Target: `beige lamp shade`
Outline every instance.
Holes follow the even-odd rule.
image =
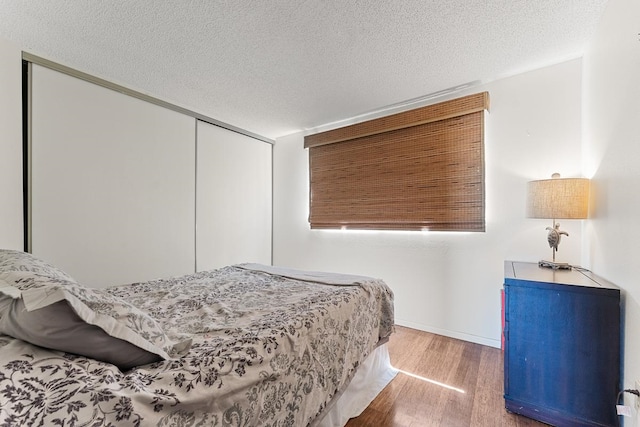
[[[585,178],[560,178],[560,174],[554,174],[552,179],[531,181],[528,183],[527,204],[527,216],[531,218],[560,219],[584,219],[588,218],[589,208],[590,181]]]

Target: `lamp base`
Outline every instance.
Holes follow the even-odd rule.
[[[542,260],[538,262],[539,267],[550,268],[555,269],[553,270],[562,269],[566,269],[570,270],[573,268],[568,263],[564,262],[559,262]]]

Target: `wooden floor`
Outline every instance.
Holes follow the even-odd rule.
[[[360,416],[348,422],[347,427],[375,426],[379,427],[476,426],[480,427],[509,426],[547,426],[542,423],[507,412],[504,407],[503,390],[503,363],[502,350],[398,326],[389,343],[389,351],[392,365],[401,371]]]

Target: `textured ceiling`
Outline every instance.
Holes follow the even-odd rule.
[[[0,0],[0,36],[13,41],[24,51],[131,88],[269,138],[312,128],[470,82],[484,82],[581,56],[605,6],[606,0],[302,0],[246,1],[222,0],[176,1],[138,0],[122,1],[50,0]]]

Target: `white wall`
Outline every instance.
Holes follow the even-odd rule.
[[[594,37],[584,58],[584,102],[583,121],[585,170],[592,174],[595,193],[594,215],[586,227],[584,256],[592,270],[621,287],[623,297],[624,323],[624,388],[635,388],[635,381],[640,379],[640,261],[640,229],[638,225],[640,213],[640,3],[636,0],[610,0]],[[635,397],[627,395],[625,401],[634,403]],[[640,425],[636,414],[634,425]]]
[[[23,250],[22,166],[22,137],[21,64],[21,50],[16,46],[0,38],[0,248]]]
[[[486,133],[485,137],[487,229],[486,233],[373,232],[310,230],[308,223],[308,154],[303,148],[303,133],[277,139],[274,151],[274,265],[368,275],[384,279],[395,292],[396,320],[399,324],[493,346],[500,346],[500,291],[503,280],[503,260],[513,259],[537,262],[540,258],[550,258],[545,229],[551,221],[525,219],[526,181],[550,177],[556,171],[565,176],[581,176],[580,114],[581,98],[581,60],[572,61],[476,87],[473,92],[489,90],[491,99],[491,113],[486,115]],[[564,221],[561,226],[571,234],[561,244],[558,259],[580,265],[581,221]]]

